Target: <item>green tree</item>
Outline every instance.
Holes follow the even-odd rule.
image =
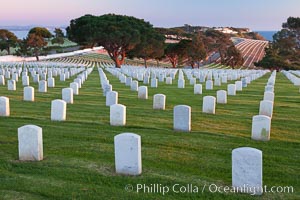
[[[123,63],[126,56],[127,52],[133,49],[141,42],[141,38],[143,30],[153,28],[151,24],[143,20],[128,16],[110,14],[100,16],[86,15],[71,21],[70,26],[67,27],[67,34],[69,39],[83,45],[88,45],[92,47],[97,44],[104,47],[107,51],[112,60],[115,62],[116,67],[120,67]]]
[[[31,29],[28,34],[34,34],[41,37],[45,38],[49,38],[53,37],[51,33],[46,28],[42,27],[35,27]]]
[[[18,47],[16,51],[16,55],[20,56],[24,56],[29,55],[29,48],[27,44],[27,40],[25,39],[21,40],[20,40],[18,44]]]
[[[242,66],[244,62],[244,60],[239,50],[233,45],[231,46],[227,49],[226,56],[224,60],[224,63],[221,63],[229,66],[231,66],[232,70],[233,69],[237,66]]]
[[[76,42],[81,45],[88,47],[94,47],[97,43],[97,35],[98,29],[97,24],[98,18],[97,16],[89,15],[85,15],[81,17],[76,19],[71,20],[70,24],[66,29],[67,33],[67,37],[71,40]]]
[[[132,50],[128,52],[128,56],[132,58],[134,57],[141,58],[144,60],[145,67],[147,67],[147,60],[150,59],[160,59],[164,54],[164,43],[165,39],[164,36],[153,29],[149,28],[142,31],[141,39],[140,43],[135,46]]]
[[[230,40],[230,36],[219,31],[215,30],[209,30],[205,32],[205,35],[211,39],[210,44],[208,44],[210,51],[218,52],[221,60],[221,64],[225,62],[226,52],[228,48],[229,47],[233,45],[232,41]]]
[[[201,34],[197,34],[193,36],[192,41],[188,44],[187,51],[187,56],[190,63],[193,69],[196,63],[198,67],[198,69],[201,61],[201,60],[205,59],[207,55],[205,45],[203,41],[203,35]]]
[[[16,47],[18,42],[18,38],[15,35],[15,34],[5,29],[0,29],[0,49],[1,51],[6,50],[7,50],[9,56],[10,54],[10,48],[12,47]]]
[[[183,59],[183,58],[187,57],[188,53],[188,49],[192,41],[188,40],[182,40],[178,43],[170,43],[166,45],[165,50],[165,55],[169,60],[171,63],[173,68],[176,68],[178,64],[179,60],[179,59]]]
[[[59,28],[55,28],[54,34],[55,33],[54,37],[51,41],[52,44],[56,44],[54,43],[60,44],[64,44],[65,40],[64,39],[64,35],[63,31]]]
[[[39,35],[37,35],[33,33],[34,34],[29,34],[27,38],[26,39],[26,45],[28,46],[35,56],[37,60],[38,61],[39,61],[39,57],[40,53],[47,44],[47,43],[43,37]]]
[[[282,29],[276,33],[273,37],[273,41],[265,51],[266,53],[263,59],[259,62],[255,63],[255,65],[261,67],[271,69],[300,69],[300,17],[289,17],[286,22],[282,23]]]
[[[54,31],[55,35],[56,38],[63,37],[61,38],[65,37],[63,31],[59,28],[55,28],[55,29]]]

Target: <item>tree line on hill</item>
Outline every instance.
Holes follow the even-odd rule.
[[[110,14],[100,16],[88,15],[82,16],[76,19],[71,20],[70,24],[67,28],[67,35],[69,39],[87,47],[93,47],[96,45],[103,46],[112,60],[115,62],[116,67],[120,67],[124,62],[125,57],[132,58],[139,58],[144,60],[146,65],[146,61],[150,59],[160,60],[164,58],[168,58],[173,67],[177,67],[179,63],[185,60],[193,67],[199,66],[200,62],[206,60],[214,53],[218,53],[221,59],[220,64],[229,65],[233,68],[242,65],[243,59],[240,53],[235,47],[229,36],[218,31],[212,30],[201,33],[190,34],[178,29],[154,28],[149,22],[129,16]],[[177,43],[165,43],[165,35],[168,34],[176,35],[181,40]]]
[[[39,61],[39,55],[42,54],[46,54],[48,41],[50,40],[52,44],[63,44],[64,42],[64,34],[62,30],[58,28],[56,28],[54,32],[55,34],[56,35],[52,35],[46,28],[40,27],[34,27],[29,31],[27,36],[25,39],[21,40],[17,38],[15,34],[5,29],[0,29],[0,49],[1,51],[6,50],[9,56],[11,54],[10,49],[13,48],[17,48],[16,55],[23,56],[30,56],[34,55]]]
[[[216,30],[209,30],[205,32],[193,33],[189,33],[184,31],[179,28],[155,28],[148,22],[134,17],[110,14],[100,16],[86,15],[72,20],[67,28],[67,35],[70,40],[76,42],[84,47],[93,47],[96,45],[103,46],[106,50],[111,58],[115,63],[116,67],[120,67],[124,62],[124,58],[139,58],[144,60],[146,66],[149,59],[161,60],[167,58],[175,69],[179,64],[188,63],[191,67],[199,66],[201,62],[208,60],[212,54],[216,53],[219,55],[221,64],[228,65],[233,68],[242,65],[243,59],[240,53],[235,47],[229,36]],[[46,28],[36,27],[31,29],[25,39],[20,40],[11,32],[4,29],[0,30],[0,50],[6,50],[10,54],[10,47],[17,47],[16,55],[29,56],[35,56],[39,61],[39,55],[45,55],[47,52],[47,44],[49,40],[52,43],[62,44],[64,35],[61,29],[55,29],[55,33],[54,37]],[[165,35],[171,35],[179,39],[177,43],[165,43]]]
[[[276,33],[273,37],[273,41],[265,50],[266,54],[263,59],[255,64],[256,66],[265,68],[270,69],[274,69],[278,70],[283,69],[287,70],[292,69],[300,69],[300,17],[289,17],[286,22],[282,24],[282,29]]]

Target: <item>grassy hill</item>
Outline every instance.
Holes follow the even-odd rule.
[[[80,90],[80,96],[74,96],[74,105],[67,105],[67,122],[50,122],[50,110],[51,100],[61,99],[61,89],[67,87],[74,77],[65,82],[60,82],[56,76],[56,88],[48,88],[48,94],[37,93],[38,85],[31,82],[36,91],[36,102],[24,102],[21,81],[17,82],[17,91],[8,91],[6,86],[0,86],[0,96],[6,96],[10,98],[11,116],[6,118],[0,117],[0,199],[164,199],[259,199],[254,196],[243,194],[209,192],[209,185],[214,184],[221,186],[231,186],[231,151],[235,148],[247,146],[263,150],[263,184],[269,186],[294,186],[294,193],[265,193],[260,199],[300,199],[299,173],[300,137],[299,115],[300,103],[299,88],[293,86],[282,74],[278,73],[275,88],[275,101],[271,132],[271,139],[268,143],[250,140],[252,115],[258,115],[259,103],[263,96],[264,87],[271,73],[259,79],[254,81],[235,96],[228,96],[228,105],[217,105],[216,115],[202,114],[202,96],[211,95],[215,96],[218,89],[227,89],[224,84],[211,91],[203,90],[203,95],[193,95],[193,86],[186,84],[186,89],[177,89],[177,80],[173,80],[173,85],[167,85],[159,82],[159,88],[149,88],[149,100],[138,100],[137,93],[132,91],[113,76],[106,72],[108,78],[113,86],[113,90],[119,92],[119,103],[127,106],[127,123],[125,127],[113,127],[109,125],[109,107],[105,107],[105,98],[100,87],[99,76],[96,67]],[[142,175],[136,177],[117,175],[114,168],[114,150],[113,139],[115,135],[125,132],[132,132],[140,135],[142,140],[142,159],[143,171]],[[17,128],[27,124],[33,124],[43,128],[44,160],[39,162],[18,162],[18,149]],[[180,104],[186,104],[192,106],[192,132],[186,133],[173,131],[173,107]],[[164,186],[171,186],[175,184],[187,187],[188,183],[200,187],[199,193],[181,193],[169,192],[169,194],[136,192],[136,184],[160,184]],[[165,111],[152,110],[152,102],[153,94],[162,93],[167,96]],[[126,191],[124,187],[133,186],[134,191]]]
[[[57,43],[53,44],[52,45],[51,40],[47,40],[48,44],[47,44],[46,48],[51,49],[57,49],[62,51],[63,49],[67,48],[74,47],[78,46],[78,44],[71,41],[66,38],[64,38],[64,44],[55,44]],[[7,51],[5,49],[4,51],[0,51],[0,56],[2,56],[7,55]],[[15,54],[17,49],[18,48],[10,48],[11,54]]]

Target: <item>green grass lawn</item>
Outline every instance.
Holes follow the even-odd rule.
[[[177,80],[173,80],[173,86],[158,82],[159,88],[149,88],[149,100],[138,100],[137,92],[133,92],[116,78],[106,72],[108,78],[113,86],[113,90],[119,92],[119,103],[127,106],[127,123],[125,127],[113,127],[109,125],[109,107],[105,107],[105,98],[102,92],[98,72],[95,67],[88,79],[80,90],[80,96],[74,96],[74,105],[67,105],[67,122],[50,122],[50,110],[51,100],[60,99],[62,88],[68,87],[73,78],[61,83],[56,76],[56,88],[48,88],[48,93],[38,93],[38,86],[31,80],[30,84],[36,89],[35,102],[23,102],[23,88],[20,80],[17,84],[17,91],[8,91],[6,86],[0,86],[0,96],[10,97],[11,117],[0,117],[0,199],[104,199],[238,199],[300,199],[300,177],[300,144],[300,98],[299,89],[281,74],[277,73],[275,89],[275,99],[270,141],[266,142],[254,141],[250,139],[252,116],[258,114],[259,108],[259,103],[263,98],[264,88],[271,73],[253,82],[235,96],[228,96],[228,104],[224,105],[217,104],[216,115],[202,114],[202,102],[203,96],[210,95],[216,96],[216,90],[228,88],[224,84],[211,91],[203,90],[203,95],[194,95],[192,86],[186,80],[186,89],[177,89]],[[208,188],[211,183],[220,186],[231,186],[231,151],[236,148],[245,146],[260,149],[263,153],[263,185],[272,186],[293,186],[295,193],[265,193],[259,197],[246,194],[222,193],[211,193]],[[114,166],[114,149],[113,140],[114,136],[126,132],[132,132],[141,136],[142,144],[142,175],[133,177],[115,174]],[[18,149],[17,128],[28,124],[33,124],[43,128],[44,160],[39,162],[18,162]],[[192,131],[188,133],[173,131],[173,107],[180,104],[190,105],[192,109]],[[171,187],[175,184],[185,186],[189,184],[199,187],[198,193],[176,193],[171,191],[167,194],[136,192],[136,184],[158,184]],[[166,95],[166,110],[152,110],[153,94],[162,93]],[[129,183],[134,187],[134,191],[129,192],[124,189]]]

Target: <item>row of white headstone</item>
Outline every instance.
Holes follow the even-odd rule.
[[[283,71],[285,70],[281,71],[295,86],[300,86],[300,77],[299,79],[300,75],[300,72],[298,71],[292,71],[294,70],[288,71]],[[298,76],[293,75],[295,74]]]
[[[57,75],[57,71],[55,71],[55,69],[48,70],[48,77],[47,81],[43,80],[39,81],[39,74],[34,74],[36,73],[33,68],[29,69],[31,70],[30,72],[32,75],[34,82],[38,82],[39,86],[39,92],[47,92],[47,86],[50,87],[55,87],[55,79],[51,76],[53,75]],[[82,71],[85,68],[79,68],[77,69],[71,69],[70,72],[71,70],[70,74],[67,70],[69,69],[60,69],[58,70],[58,74],[60,74],[60,81],[64,81],[69,78],[69,77],[71,73],[71,76]],[[25,69],[22,73],[22,82],[23,86],[29,86],[29,78],[27,69]],[[16,81],[18,81],[18,76],[13,80],[8,80],[8,90],[16,90]],[[5,85],[5,81],[3,75],[0,75],[0,85]],[[45,77],[46,80],[46,73],[42,71],[44,70],[42,69],[36,69],[37,71]],[[34,89],[33,92],[32,92],[32,88],[26,88],[27,91],[31,91],[34,95]],[[64,70],[68,72],[61,72]],[[13,74],[17,76],[17,73]],[[77,79],[74,80],[78,82],[77,77]],[[54,72],[53,74],[51,73]],[[25,97],[25,92],[24,95]]]
[[[232,186],[238,189],[239,192],[248,193],[258,195],[262,195],[262,168],[263,170],[262,161],[262,151],[254,148],[246,147],[241,147],[232,150]],[[115,170],[117,174],[134,175],[140,175],[142,171],[141,137],[139,135],[132,133],[122,133],[114,137]],[[39,161],[43,160],[43,147],[42,128],[34,125],[26,125],[18,128],[18,138],[19,160],[24,161]]]
[[[52,101],[51,104],[51,120],[54,121],[62,121],[66,120],[66,115],[67,103],[72,104],[73,104],[73,95],[78,95],[79,93],[79,83],[82,84],[87,80],[89,74],[92,72],[93,68],[89,68],[81,74],[79,74],[77,79],[74,80],[77,82],[70,83],[70,88],[63,88],[62,91],[62,100],[58,99]],[[9,98],[7,97],[1,96],[0,99],[0,116],[4,116],[6,117],[10,116],[10,109]],[[28,87],[24,87],[23,96],[23,100],[26,101],[34,101],[35,96],[34,93],[34,88],[30,86],[26,86]]]
[[[226,70],[228,71],[220,70],[215,73],[210,71],[192,71],[196,74],[194,78],[191,71],[184,70],[180,70],[168,72],[166,71],[172,69],[163,69],[139,68],[131,66],[126,68],[123,65],[121,69],[112,68],[108,66],[105,66],[108,71],[119,79],[121,83],[125,83],[125,85],[130,86],[133,91],[137,91],[138,86],[138,82],[132,79],[135,78],[139,81],[143,81],[144,84],[148,84],[151,83],[150,87],[157,88],[158,86],[158,81],[162,82],[166,81],[166,84],[172,84],[172,82],[175,77],[177,72],[179,72],[178,88],[185,88],[185,82],[183,72],[185,72],[189,80],[191,85],[195,85],[198,77],[201,82],[205,82],[205,79],[207,79],[205,88],[208,90],[212,90],[214,85],[219,86],[221,85],[221,81],[227,84],[227,80],[236,80],[241,78],[241,81],[236,81],[235,86],[237,91],[241,91],[242,87],[246,87],[251,81],[256,79],[268,72],[266,71],[251,71],[245,70],[240,73],[236,73],[236,71]],[[212,76],[214,76],[215,82],[212,81]],[[169,75],[169,77],[166,76]]]
[[[118,93],[115,91],[111,91],[113,86],[109,85],[109,90],[106,95],[106,106],[112,106],[110,109],[110,124],[114,126],[124,126],[126,123],[126,106],[118,103]],[[187,132],[191,131],[191,107],[186,105],[179,105],[174,107],[173,116],[173,124],[174,130]],[[222,104],[227,104],[227,92],[224,90],[218,90],[217,93],[217,98],[211,96],[207,96],[203,97],[203,101],[202,110],[203,113],[215,114],[216,102]],[[239,91],[241,91],[243,87],[247,87],[247,84],[251,82],[245,78],[243,81],[236,81],[235,84],[228,84],[228,93],[231,95],[236,95],[236,88],[239,88]],[[165,106],[166,96],[163,94],[155,94],[153,100],[153,109],[160,109],[164,110]],[[115,70],[107,69],[113,74],[119,75],[119,80],[127,85],[136,85],[139,83],[136,81],[132,81],[132,77],[124,77],[121,73],[115,72]],[[137,88],[138,94],[138,99],[148,99],[148,90],[147,86],[141,86]],[[105,88],[109,82],[102,68],[98,68],[100,78],[102,86],[102,88]],[[197,94],[202,93],[202,84],[194,84],[194,93]],[[259,78],[266,73],[261,73],[252,78],[254,80]],[[183,72],[179,70],[179,77],[183,78]]]
[[[269,141],[270,139],[271,125],[271,120],[273,115],[274,97],[274,89],[276,77],[276,71],[274,71],[269,78],[266,87],[265,85],[265,90],[263,99],[260,103],[259,110],[259,115],[253,116],[252,121],[252,127],[251,138],[254,140],[265,141]]]

